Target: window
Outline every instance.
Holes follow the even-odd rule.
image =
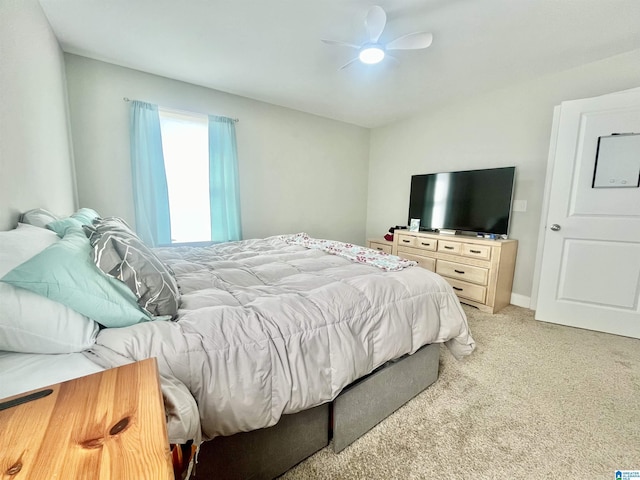
[[[222,116],[192,114],[159,109],[155,104],[135,100],[131,102],[130,127],[132,183],[137,234],[150,246],[166,245],[171,243],[214,242],[224,242],[240,240],[242,236],[240,213],[237,148],[234,119]]]
[[[211,241],[211,222],[209,192],[208,116],[182,113],[159,109],[162,144],[167,183],[171,221],[171,243]]]

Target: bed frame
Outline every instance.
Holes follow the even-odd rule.
[[[339,452],[431,384],[437,379],[439,366],[439,343],[422,347],[415,353],[387,363],[370,374],[348,386],[331,402],[291,415],[286,415],[273,427],[225,437],[219,437],[204,443],[201,447],[192,477],[197,480],[207,479],[271,479],[283,473],[317,451],[328,445],[333,438],[333,451]],[[0,229],[15,228],[19,211],[39,206],[57,211],[69,209],[59,204],[40,205],[40,198],[30,196],[21,199],[22,204],[3,205],[0,209]],[[69,194],[61,200],[69,200],[68,205],[74,204]],[[12,179],[0,180],[0,187]],[[59,197],[66,192],[53,192]]]
[[[439,370],[439,344],[429,344],[414,353],[386,363],[370,374],[349,385],[331,402],[291,415],[284,415],[275,426],[225,437],[217,437],[202,444],[192,478],[198,480],[215,479],[271,479],[285,472],[309,456],[328,445],[333,438],[333,452],[338,453],[435,381]]]

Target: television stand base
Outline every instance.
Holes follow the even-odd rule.
[[[457,234],[457,230],[444,229],[440,229],[439,232],[439,234],[444,235],[455,235]]]

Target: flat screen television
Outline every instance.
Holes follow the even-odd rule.
[[[508,235],[515,174],[515,167],[499,168],[412,175],[409,211],[409,225],[412,219],[420,219],[420,231],[454,230],[463,233],[480,233]]]

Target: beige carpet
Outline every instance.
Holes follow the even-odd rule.
[[[441,346],[440,376],[438,381],[338,455],[334,454],[330,445],[285,474],[282,479],[560,479],[614,479],[616,469],[640,469],[640,340],[534,321],[532,311],[511,306],[492,316],[465,306],[477,350],[463,361],[457,361]]]

